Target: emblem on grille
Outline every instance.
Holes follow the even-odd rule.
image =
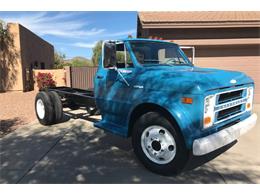
[[[231,82],[229,83],[234,84],[238,82],[234,79],[233,79],[229,81]]]

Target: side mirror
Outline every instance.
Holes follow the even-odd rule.
[[[104,45],[103,51],[104,53],[104,57],[103,61],[104,67],[110,68],[115,66],[116,64],[116,44],[113,42],[106,42]]]

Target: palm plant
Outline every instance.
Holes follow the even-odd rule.
[[[7,44],[5,43],[10,42],[10,36],[8,32],[8,30],[4,21],[0,20],[0,49],[3,51],[5,49]]]

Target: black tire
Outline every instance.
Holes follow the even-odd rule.
[[[48,92],[48,93],[52,102],[54,112],[53,123],[58,123],[62,120],[63,116],[63,108],[62,103],[60,97],[57,93],[58,92],[52,91]]]
[[[35,100],[35,112],[37,117],[39,121],[42,125],[51,125],[53,122],[54,113],[53,106],[51,99],[48,93],[42,91],[37,94]],[[43,103],[44,115],[40,117],[38,112],[37,111],[37,102],[41,102]]]
[[[135,153],[138,158],[143,164],[144,166],[153,172],[163,175],[173,175],[178,173],[183,170],[188,160],[188,151],[186,148],[183,138],[177,129],[178,128],[165,117],[161,114],[156,112],[148,112],[140,117],[135,123],[133,127],[132,140],[133,148]],[[168,130],[174,139],[176,144],[176,153],[174,157],[169,163],[163,164],[156,163],[149,159],[142,149],[141,142],[141,137],[144,130],[148,127],[154,125],[158,125]]]

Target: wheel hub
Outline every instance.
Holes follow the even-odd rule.
[[[156,141],[153,141],[152,144],[151,144],[153,149],[157,151],[160,151],[161,150],[161,146],[160,142]]]
[[[45,115],[45,109],[43,101],[40,99],[38,99],[36,103],[36,110],[37,114],[40,119],[43,119]]]
[[[154,125],[154,126],[147,127],[143,132],[141,138],[141,143],[142,149],[146,156],[152,161],[158,164],[166,164],[173,160],[176,154],[176,143],[172,135],[168,130],[161,126]]]

